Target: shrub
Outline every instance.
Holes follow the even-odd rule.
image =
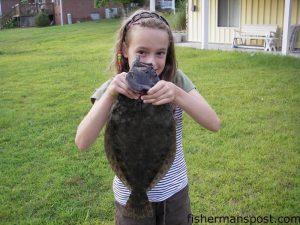
[[[49,26],[50,22],[48,14],[47,14],[43,12],[39,12],[35,17],[35,22],[36,26],[41,27]]]
[[[186,13],[181,10],[177,12],[176,12],[174,25],[174,29],[177,30],[185,30],[186,28]]]
[[[174,29],[177,30],[185,30],[186,28],[186,2],[185,0],[181,0],[178,5],[175,16],[174,21]]]
[[[162,13],[163,15],[168,21],[170,25],[173,30],[178,31],[186,30],[186,0],[180,0],[176,1],[176,11],[175,16],[172,9],[165,10],[164,9]]]
[[[15,28],[18,27],[18,23],[16,19],[17,18],[13,18],[7,21],[2,25],[4,29],[5,28],[7,29],[11,28]],[[3,21],[0,21],[0,28],[1,26],[1,22]]]

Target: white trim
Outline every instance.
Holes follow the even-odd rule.
[[[282,48],[282,53],[283,55],[287,55],[289,52],[289,33],[291,22],[291,14],[292,4],[292,0],[285,0],[284,17],[283,31]]]
[[[151,11],[155,12],[155,0],[150,0],[150,11]]]
[[[172,5],[173,13],[175,14],[176,9],[175,8],[175,0],[172,0]]]
[[[209,23],[209,1],[207,0],[202,0],[202,23],[201,46],[202,49],[208,49],[208,41]]]

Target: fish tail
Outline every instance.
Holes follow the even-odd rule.
[[[131,195],[130,195],[128,200],[125,206],[124,215],[133,218],[139,218],[152,217],[154,214],[152,205],[149,201],[146,192],[144,192],[132,191]]]

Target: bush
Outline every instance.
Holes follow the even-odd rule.
[[[186,28],[186,2],[185,0],[181,0],[180,2],[179,0],[178,9],[177,7],[176,12],[174,20],[174,29],[177,30],[185,30]]]
[[[181,10],[177,12],[176,12],[174,25],[174,29],[177,30],[185,30],[186,28],[186,15],[185,11]]]
[[[18,27],[18,23],[16,19],[17,18],[14,18],[8,21],[3,24],[3,28],[9,29],[10,28],[14,28]],[[1,22],[3,21],[0,21],[0,28],[1,26]]]
[[[50,22],[48,14],[47,14],[43,12],[39,12],[35,17],[35,22],[36,26],[41,27],[49,26]]]
[[[167,10],[163,10],[162,14],[168,21],[170,25],[173,30],[178,31],[186,30],[186,0],[180,0],[176,1],[177,5],[176,6],[176,12],[174,16],[173,11],[172,9]]]

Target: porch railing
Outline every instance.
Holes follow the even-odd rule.
[[[43,11],[48,14],[51,15],[55,14],[54,13],[53,4],[51,3],[29,3],[27,4],[17,4],[13,7],[15,11],[15,17],[28,16],[35,16],[38,12]]]
[[[17,18],[29,16],[34,16],[39,12],[43,11],[49,15],[53,15],[54,13],[54,8],[53,3],[27,3],[25,4],[17,4],[14,6],[12,8],[9,12],[5,14],[0,17],[0,29],[4,28],[13,21],[20,21]],[[20,24],[16,25],[19,26],[19,25]]]

